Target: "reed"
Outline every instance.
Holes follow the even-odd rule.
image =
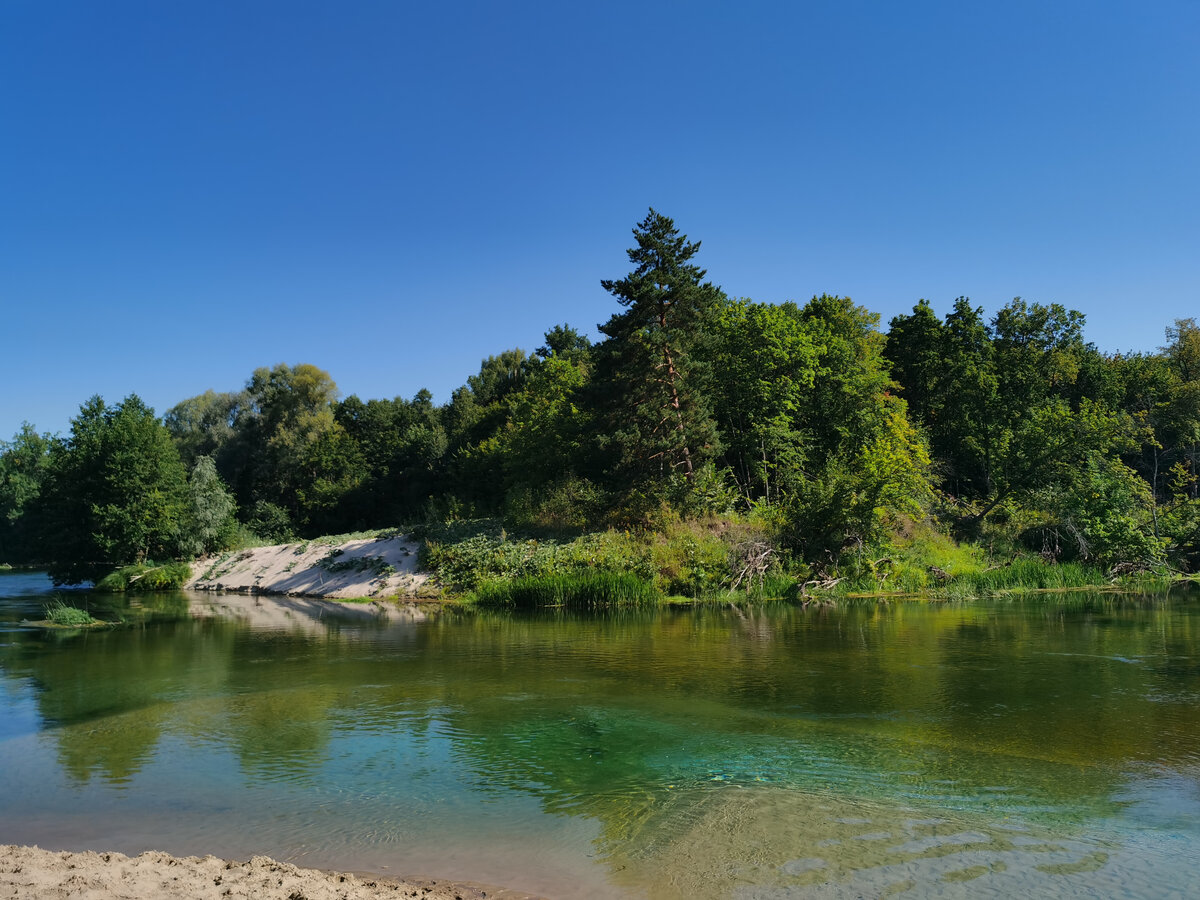
[[[483,581],[467,599],[476,606],[491,608],[528,609],[546,607],[585,609],[646,606],[658,603],[661,595],[651,582],[630,573],[624,573],[598,570],[590,572],[550,574]]]

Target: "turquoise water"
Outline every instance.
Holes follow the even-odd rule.
[[[595,616],[443,613],[378,619],[363,608],[337,617],[306,601],[166,594],[128,607],[75,591],[66,600],[126,624],[101,631],[51,632],[20,623],[40,616],[52,593],[43,575],[0,575],[0,841],[63,847],[245,856],[262,853],[314,866],[487,882],[557,897],[1000,897],[1183,897],[1200,893],[1191,871],[1200,853],[1200,603],[1194,595],[1149,598],[1079,595],[966,605],[914,603],[817,608],[660,610]]]

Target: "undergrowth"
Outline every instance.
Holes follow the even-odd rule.
[[[147,562],[121,568],[111,573],[96,583],[95,590],[105,592],[134,592],[172,590],[181,588],[190,578],[191,569],[189,564],[182,562],[172,562],[160,565]]]
[[[436,575],[443,588],[451,593],[466,594],[486,583],[521,579],[566,576],[577,577],[592,573],[630,575],[652,586],[657,593],[698,598],[721,590],[731,582],[731,544],[723,537],[722,526],[712,523],[675,523],[661,532],[612,530],[574,536],[552,537],[509,534],[498,519],[460,521],[419,529],[417,533],[423,540],[419,564]]]

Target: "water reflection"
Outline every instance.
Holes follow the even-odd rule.
[[[77,847],[147,832],[185,852],[222,852],[222,842],[320,864],[368,868],[385,858],[549,893],[568,884],[655,896],[879,895],[937,887],[949,896],[1018,890],[1118,892],[1133,877],[1164,889],[1183,874],[1179,850],[1199,851],[1200,660],[1197,603],[1085,596],[968,606],[925,604],[812,609],[639,611],[606,615],[392,614],[292,600],[182,595],[108,611],[136,625],[63,637],[18,626],[0,650],[5,707],[0,765],[40,781],[42,789],[0,791],[0,840],[37,841],[39,834],[67,834]],[[9,591],[0,609],[12,626],[30,595]]]

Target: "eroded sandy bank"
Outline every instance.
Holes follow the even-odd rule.
[[[435,900],[530,900],[530,895],[472,884],[421,880],[393,880],[370,876],[305,869],[258,855],[245,862],[228,861],[214,857],[176,857],[154,850],[135,857],[114,853],[52,851],[31,847],[4,845],[0,847],[0,897],[58,900],[81,897],[90,900],[237,900],[244,897],[259,900],[366,900],[412,898]]]
[[[350,540],[334,543],[318,540],[248,549],[200,560],[193,565],[193,578],[184,586],[191,590],[244,592],[330,599],[400,599],[413,597],[427,580],[427,575],[417,570],[417,543],[402,536]]]

